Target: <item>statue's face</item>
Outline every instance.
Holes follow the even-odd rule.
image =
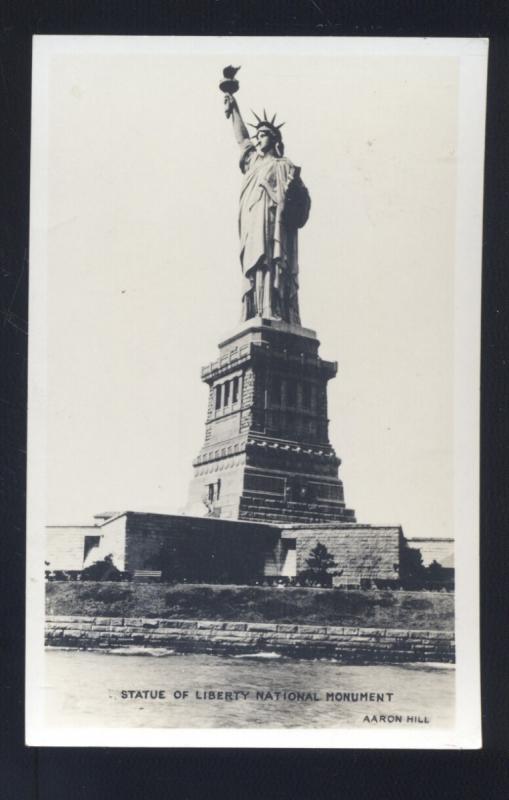
[[[264,155],[274,149],[274,141],[273,137],[269,131],[264,128],[260,128],[257,132],[254,138],[255,144],[256,149],[259,154]]]

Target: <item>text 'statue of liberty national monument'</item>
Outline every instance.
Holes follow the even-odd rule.
[[[318,354],[319,342],[314,331],[301,326],[298,297],[299,284],[298,235],[308,220],[311,201],[299,169],[285,156],[280,124],[265,111],[253,121],[254,135],[250,137],[233,94],[238,88],[234,67],[224,69],[225,80],[219,85],[224,94],[226,116],[231,120],[234,137],[239,145],[242,180],[239,209],[240,261],[242,276],[241,321],[237,328],[219,344],[219,357],[202,369],[202,380],[210,386],[204,445],[194,463],[194,478],[191,485],[188,513],[203,513],[204,503],[211,515],[226,518],[302,523],[315,522],[355,522],[354,512],[345,507],[342,482],[338,478],[339,461],[328,437],[327,382],[337,374],[337,363],[323,360]],[[232,280],[236,257],[232,254]]]

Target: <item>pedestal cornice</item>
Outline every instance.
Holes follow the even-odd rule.
[[[238,339],[243,337],[247,333],[269,331],[273,332],[277,331],[281,333],[291,334],[313,340],[317,340],[316,332],[308,328],[279,320],[256,317],[241,323],[235,330],[230,332],[219,344],[220,349]]]

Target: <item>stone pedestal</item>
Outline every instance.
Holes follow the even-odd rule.
[[[319,342],[313,330],[273,320],[256,318],[246,322],[219,345],[219,358],[202,369],[202,379],[210,388],[204,445],[193,463],[195,471],[186,514],[209,514],[223,518],[283,522],[355,522],[354,512],[345,507],[342,482],[338,478],[339,459],[329,441],[327,409],[327,382],[336,375],[338,364],[321,359],[318,354]]]

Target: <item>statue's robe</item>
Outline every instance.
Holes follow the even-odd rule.
[[[304,225],[308,217],[310,205],[309,195],[300,177],[300,170],[287,158],[270,155],[260,156],[250,142],[245,145],[240,164],[244,179],[241,191],[239,221],[240,243],[240,257],[244,279],[243,293],[245,318],[261,315],[261,309],[256,308],[256,296],[253,289],[256,270],[270,270],[272,283],[271,315],[291,323],[300,324],[298,301],[298,253],[297,230]]]

